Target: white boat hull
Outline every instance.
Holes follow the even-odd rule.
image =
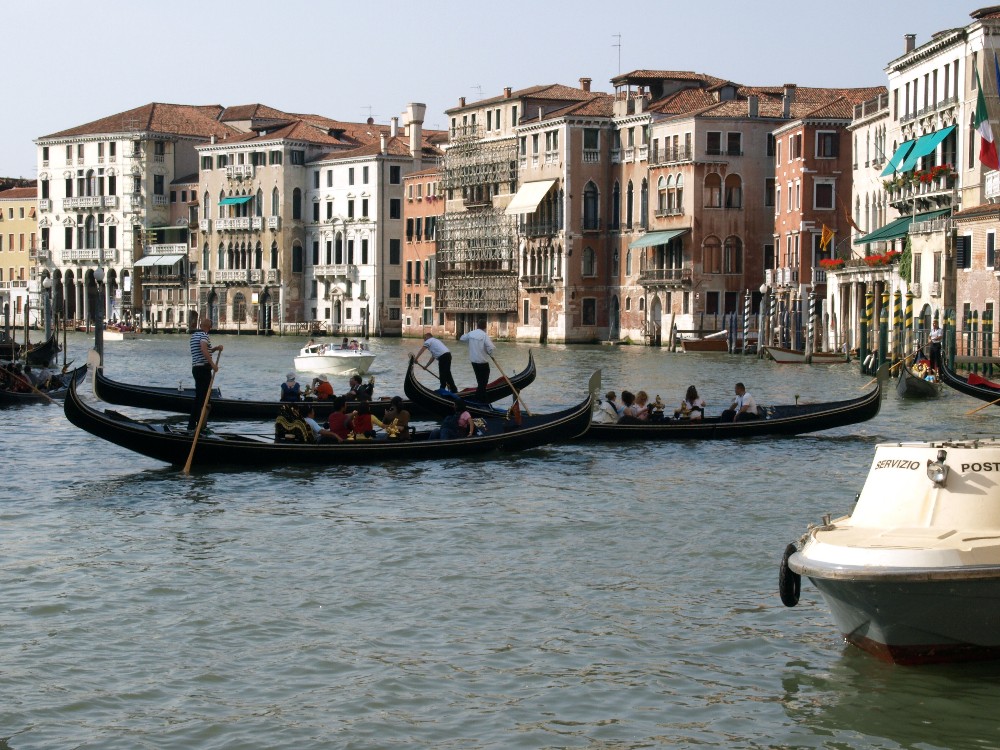
[[[776,362],[780,364],[802,364],[806,361],[804,352],[777,347],[765,347],[767,354]],[[846,355],[841,353],[829,352],[813,352],[811,355],[811,364],[834,364],[846,362]]]
[[[787,557],[787,570],[809,579],[822,595],[842,636],[853,644],[891,663],[915,664],[1000,658],[1000,441],[990,439],[880,445],[853,514],[811,527],[794,553]],[[790,592],[783,582],[782,601]]]
[[[103,340],[108,341],[115,341],[134,340],[139,338],[139,333],[134,331],[113,331],[105,330],[102,335]]]
[[[366,374],[374,361],[375,355],[369,352],[358,353],[347,351],[338,351],[333,353],[300,355],[294,358],[294,368],[299,371],[339,375],[352,374]]]

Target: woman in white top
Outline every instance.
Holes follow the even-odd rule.
[[[687,390],[685,397],[679,409],[675,413],[675,418],[688,419],[695,420],[702,419],[704,415],[705,401],[699,396],[695,386],[691,385]]]

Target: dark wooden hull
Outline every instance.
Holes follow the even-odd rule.
[[[57,401],[65,398],[71,381],[80,383],[86,375],[88,365],[83,365],[61,376],[64,383],[63,387],[37,393],[33,391],[25,392],[16,392],[5,390],[0,390],[0,407],[5,407],[23,404],[50,403],[52,399]]]
[[[916,375],[903,363],[901,367],[901,373],[897,380],[896,389],[898,396],[905,398],[935,398],[939,396],[941,391],[941,384],[937,382],[929,382]]]
[[[111,380],[99,369],[95,374],[95,392],[98,398],[109,403],[190,415],[195,390],[189,388],[181,390],[169,388],[129,384]],[[224,399],[216,388],[211,399],[210,421],[275,419],[281,404],[278,400],[259,401],[243,399]],[[537,375],[533,356],[529,351],[529,362],[525,370],[512,376],[512,381],[519,390],[532,382]],[[510,386],[505,382],[491,384],[487,394],[491,401],[511,395]],[[332,409],[332,401],[313,401],[316,411],[316,419],[322,421],[327,419]],[[419,404],[404,402],[404,407],[415,419],[438,415],[421,408]],[[380,419],[389,405],[389,399],[377,399],[370,402],[371,412]],[[348,411],[356,409],[359,402],[348,402]]]
[[[570,440],[585,432],[590,424],[594,398],[589,395],[585,400],[572,408],[546,415],[523,417],[521,426],[516,427],[500,419],[488,419],[486,435],[449,440],[430,439],[428,432],[419,433],[410,441],[369,440],[327,444],[276,443],[266,439],[236,434],[216,433],[199,437],[193,463],[196,468],[261,468],[299,464],[333,465],[338,464],[369,465],[375,462],[391,461],[410,462],[424,460],[438,461],[501,451],[517,451]],[[185,431],[175,432],[165,425],[138,421],[110,411],[101,411],[84,403],[74,385],[70,387],[64,406],[67,419],[81,429],[101,439],[148,457],[176,466],[185,464],[191,449],[192,435]]]
[[[637,424],[610,424],[594,422],[583,439],[616,441],[629,440],[694,440],[765,436],[798,435],[863,422],[875,417],[880,409],[882,392],[880,383],[871,392],[858,398],[844,401],[813,404],[763,407],[766,416],[757,420],[721,423],[716,416],[694,421],[645,422]],[[440,415],[452,413],[454,409],[452,396],[428,389],[415,378],[411,362],[404,380],[404,392],[415,403]],[[467,401],[466,406],[474,416],[495,417],[505,412],[489,406],[481,406]]]
[[[48,339],[41,343],[28,347],[26,351],[24,346],[15,342],[13,344],[9,339],[0,343],[0,360],[23,359],[32,366],[47,366],[51,364],[60,350],[56,334],[52,334]]]
[[[1000,389],[994,388],[986,384],[971,384],[965,379],[948,369],[946,365],[942,364],[939,374],[943,383],[960,392],[977,399],[988,402],[993,402],[1000,399]]]

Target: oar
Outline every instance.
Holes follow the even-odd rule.
[[[503,378],[507,383],[511,389],[516,400],[519,401],[524,408],[526,413],[531,417],[531,412],[527,404],[523,400],[519,392],[508,377],[499,363],[491,353],[490,358],[497,367]]]
[[[183,470],[184,475],[189,475],[196,447],[201,430],[205,422],[215,376],[217,370],[213,369],[208,388],[193,438],[190,452]],[[221,351],[216,354],[215,364],[217,368],[221,355]]]
[[[415,359],[413,360],[422,368],[433,376],[439,378],[438,373],[434,372],[427,366]]]
[[[890,367],[885,374],[886,378],[896,368],[903,364],[907,360],[921,350],[918,348]],[[865,389],[878,380],[878,376],[876,376],[858,389]]]
[[[970,411],[965,414],[966,416],[971,415],[984,409],[991,405],[995,405],[1000,403],[1000,398],[995,400]]]
[[[43,397],[50,403],[55,403],[54,399],[33,385],[27,377],[22,375],[18,375],[11,373],[30,388],[34,393]]]

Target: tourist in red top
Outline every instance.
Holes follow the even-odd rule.
[[[318,401],[326,401],[332,399],[334,395],[334,391],[332,385],[330,384],[328,376],[324,374],[320,374],[313,382],[312,387],[312,391]]]
[[[343,396],[335,396],[333,400],[333,410],[329,417],[328,424],[329,430],[343,440],[347,439],[351,429],[356,412],[347,413],[346,409],[347,401]]]

